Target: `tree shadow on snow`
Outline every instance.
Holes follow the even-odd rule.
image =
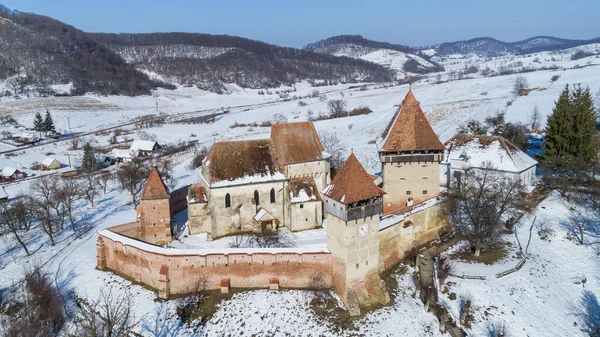
[[[585,290],[579,303],[577,307],[572,310],[574,315],[579,318],[581,324],[581,328],[584,332],[588,333],[592,336],[600,335],[600,304],[595,294],[590,291]]]

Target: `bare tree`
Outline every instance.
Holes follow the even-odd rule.
[[[100,195],[100,191],[97,185],[97,181],[95,177],[91,176],[90,176],[83,178],[85,179],[84,184],[85,184],[83,188],[83,194],[88,201],[90,202],[92,207],[94,207],[94,199]]]
[[[100,290],[100,295],[98,299],[91,301],[81,298],[78,299],[78,303],[79,309],[73,322],[75,327],[75,332],[69,334],[69,336],[77,336],[94,337],[98,336],[107,337],[116,337],[135,336],[134,331],[139,324],[139,320],[135,317],[133,305],[133,296],[126,291],[124,294],[116,294],[113,288]]]
[[[194,154],[194,156],[192,160],[188,166],[187,169],[191,171],[202,166],[202,163],[207,155],[209,151],[208,147],[204,146],[197,150]]]
[[[79,145],[81,141],[81,138],[79,137],[73,137],[69,139],[69,143],[70,143],[72,151],[73,150],[77,150],[79,149]]]
[[[273,115],[273,124],[284,124],[288,122],[288,118],[282,114],[280,113],[276,113],[278,114]]]
[[[31,255],[29,251],[24,240],[20,237],[19,231],[21,226],[17,216],[15,216],[15,210],[13,205],[9,204],[3,203],[0,208],[0,223],[13,234],[16,240],[22,247],[28,256]]]
[[[61,217],[54,212],[58,207],[55,205],[59,202],[56,196],[57,186],[57,178],[52,176],[44,176],[44,177],[37,179],[32,183],[29,198],[35,217],[40,223],[40,227],[48,236],[53,247],[55,245],[54,238],[54,234],[58,227],[59,222],[62,221]]]
[[[57,197],[64,206],[66,207],[69,220],[73,231],[75,231],[75,227],[72,214],[73,212],[73,207],[75,202],[81,199],[84,194],[85,187],[82,182],[78,179],[65,179],[57,186]]]
[[[34,213],[31,206],[30,199],[23,197],[18,197],[17,199],[11,202],[11,207],[13,216],[15,217],[17,221],[20,225],[20,229],[25,229],[27,232],[31,227],[31,223],[34,217]]]
[[[112,178],[113,180],[113,176],[110,172],[106,172],[97,176],[96,181],[99,187],[102,189],[104,195],[105,194],[107,193],[107,189],[108,183]]]
[[[346,102],[343,100],[338,99],[336,100],[332,100],[328,101],[328,106],[331,116],[335,118],[340,117],[346,116],[346,110],[345,112],[346,106]]]
[[[490,162],[485,162],[482,168],[472,168],[467,170],[462,174],[456,176],[456,180],[452,182],[445,205],[451,224],[460,236],[471,243],[474,248],[474,256],[480,256],[482,244],[495,240],[504,227],[501,219],[505,216],[514,215],[524,207],[521,193],[522,187],[521,181],[497,172]]]
[[[325,131],[319,133],[319,137],[324,147],[325,151],[331,155],[330,159],[330,163],[333,168],[340,168],[343,164],[345,160],[345,156],[347,149],[345,145],[338,136],[334,133]]]
[[[57,336],[62,328],[65,321],[63,310],[63,300],[58,290],[54,285],[48,274],[40,267],[36,265],[27,270],[23,282],[20,282],[15,285],[11,294],[18,294],[18,296],[6,299],[14,310],[11,316],[1,315],[0,330],[3,336],[12,337],[47,336]]]
[[[138,160],[134,160],[126,164],[121,165],[117,173],[117,178],[123,188],[129,192],[132,198],[132,202],[134,206],[137,205],[139,193],[141,192],[145,180],[148,176],[149,172],[148,168],[144,166],[142,161]]]
[[[159,171],[161,177],[167,186],[172,187],[174,186],[174,178],[172,161],[168,157],[163,157],[154,161],[154,165]]]
[[[538,107],[539,106],[535,105],[529,117],[529,123],[530,131],[532,132],[536,132],[540,130],[541,128],[542,117]]]
[[[518,76],[515,80],[513,88],[515,93],[518,95],[522,96],[527,94],[526,91],[529,85],[527,79],[523,76]]]

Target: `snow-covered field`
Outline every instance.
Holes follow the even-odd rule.
[[[9,114],[21,124],[30,127],[35,113],[50,110],[59,129],[75,132],[89,132],[123,124],[140,115],[161,113],[171,115],[203,110],[224,108],[230,111],[208,124],[168,124],[143,130],[162,144],[172,144],[180,141],[198,140],[200,146],[208,146],[215,141],[230,139],[268,138],[269,127],[230,127],[237,123],[250,124],[273,120],[276,113],[285,116],[289,122],[302,121],[327,110],[327,100],[338,99],[346,100],[348,109],[366,106],[373,110],[371,114],[314,122],[318,132],[333,132],[343,140],[348,155],[352,150],[370,173],[379,172],[379,162],[374,141],[387,124],[408,90],[408,85],[384,87],[379,84],[366,84],[366,91],[347,84],[315,88],[301,82],[289,96],[306,96],[319,89],[320,97],[281,101],[276,92],[292,88],[270,89],[271,94],[259,95],[258,91],[231,86],[231,95],[219,95],[194,88],[180,87],[174,91],[158,90],[152,96],[134,97],[97,96],[21,99],[0,101],[0,115]],[[566,238],[560,224],[570,209],[554,194],[535,210],[539,221],[545,221],[556,230],[548,242],[534,235],[530,249],[531,257],[519,272],[496,280],[493,274],[515,266],[517,260],[508,258],[493,266],[458,264],[460,272],[490,275],[485,281],[451,279],[450,291],[471,298],[476,309],[476,319],[470,331],[474,336],[486,335],[488,325],[495,322],[506,322],[514,336],[583,336],[572,313],[586,291],[600,295],[598,258],[590,248],[579,246]],[[551,112],[554,102],[565,85],[583,84],[596,93],[600,88],[600,63],[594,56],[572,62],[568,54],[539,53],[540,55],[512,56],[513,61],[502,58],[483,60],[472,57],[459,57],[442,60],[446,70],[442,77],[446,78],[449,72],[471,64],[498,69],[508,62],[520,61],[524,64],[536,64],[535,56],[545,65],[556,63],[560,69],[486,78],[482,76],[436,84],[435,74],[414,84],[412,90],[442,141],[450,139],[469,119],[482,120],[498,111],[506,111],[507,121],[526,122],[536,105],[544,117]],[[26,237],[33,255],[28,258],[9,236],[0,236],[0,287],[6,287],[19,280],[27,266],[39,262],[81,296],[97,296],[100,289],[113,286],[120,291],[128,288],[135,298],[137,315],[151,320],[157,309],[164,305],[172,318],[176,301],[159,304],[154,301],[155,294],[114,275],[95,270],[97,230],[135,220],[135,214],[128,194],[113,183],[92,209],[88,202],[80,201],[75,216],[79,230],[75,234],[68,229],[57,235],[57,245],[52,248],[43,232],[34,230]],[[238,294],[224,302],[202,330],[205,335],[215,336],[228,335],[337,335],[328,322],[313,315],[308,308],[312,293],[303,291],[285,291],[273,292],[258,290]],[[439,334],[436,319],[411,297],[414,285],[408,276],[397,276],[400,286],[395,304],[372,312],[354,323],[355,329],[347,335],[386,336],[430,336]],[[2,155],[0,163],[28,170],[31,165],[49,155],[68,165],[69,158],[75,167],[81,159],[82,150],[69,150],[70,142],[64,141]],[[185,168],[191,159],[189,153],[176,157],[175,186],[182,186],[199,181],[198,174]],[[295,234],[296,241],[306,246],[323,244],[324,229]],[[530,87],[540,89],[519,97],[512,92],[516,76],[526,76]],[[26,192],[31,180],[5,186],[12,198]],[[87,140],[100,147],[107,146],[111,134],[88,135]],[[202,246],[207,243],[203,238],[190,236],[181,245]],[[128,126],[132,133],[118,137],[120,141],[140,137],[139,132]],[[447,300],[454,314],[458,314],[458,302]],[[530,219],[524,218],[519,231],[523,235]],[[0,143],[0,151],[11,150],[12,146]],[[573,281],[586,276],[585,287]],[[228,242],[216,240],[209,244],[226,246]],[[551,82],[552,75],[561,75],[557,81]],[[577,64],[585,68],[573,69]]]

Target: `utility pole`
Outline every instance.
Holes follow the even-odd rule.
[[[66,117],[68,121],[68,129],[70,130],[71,129],[70,124],[70,117]]]

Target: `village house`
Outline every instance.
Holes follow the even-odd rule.
[[[459,134],[445,143],[448,149],[445,161],[447,168],[445,176],[449,186],[452,180],[459,179],[464,172],[469,169],[474,169],[481,170],[485,169],[492,170],[507,177],[520,179],[523,184],[526,191],[531,191],[535,184],[535,178],[537,161],[532,158],[522,151],[516,146],[504,138],[499,136],[487,136],[479,135]]]
[[[50,157],[46,157],[41,163],[41,166],[43,170],[51,170],[58,169],[62,167],[62,165],[59,161],[54,158]]]
[[[134,140],[131,146],[130,145],[130,150],[132,153],[136,153],[140,156],[149,156],[159,149],[160,149],[160,145],[155,141],[143,140]]]
[[[24,143],[33,143],[39,141],[39,137],[34,134],[35,133],[27,132],[22,132],[21,134],[15,137],[15,139],[17,142]]]
[[[4,167],[1,173],[3,181],[4,180],[12,180],[19,179],[24,177],[24,173],[18,169],[13,167],[7,166],[5,167]]]
[[[160,145],[154,141],[138,140],[134,140],[131,145],[128,149],[117,148],[112,150],[111,154],[114,159],[115,163],[125,163],[130,162],[134,159],[137,158],[150,156],[160,149]]]
[[[319,193],[319,188],[324,188],[330,180],[329,155],[325,152],[312,122],[300,122],[272,126],[270,139],[218,142],[213,144],[200,170],[201,186],[192,185],[189,196],[188,223],[190,234],[207,233],[210,239],[234,233],[262,229],[275,229],[280,226],[285,226],[292,230],[302,230],[321,226],[323,216]]]

